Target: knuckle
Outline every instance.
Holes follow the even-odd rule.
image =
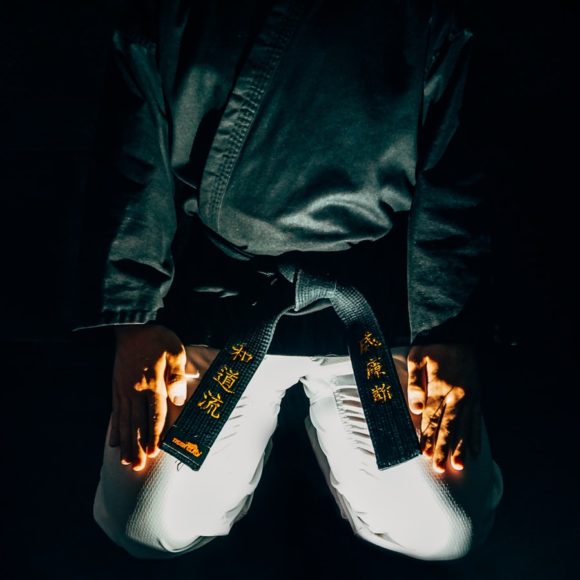
[[[447,453],[446,447],[443,445],[437,445],[437,446],[434,451],[434,458],[436,462],[440,463],[444,461],[446,457]]]
[[[168,376],[166,380],[167,385],[172,385],[179,382],[183,381],[185,378],[184,374],[179,372],[171,372]]]
[[[446,427],[445,427],[441,429],[440,430],[438,434],[438,444],[440,448],[445,448],[448,446],[448,442],[450,437],[450,433]]]
[[[466,394],[465,390],[461,387],[452,387],[450,392],[446,397],[446,403],[451,404],[456,404],[460,402],[465,398]]]
[[[458,415],[458,411],[456,406],[448,406],[446,409],[445,415],[444,422],[443,422],[446,429],[448,429],[456,420]]]
[[[431,425],[427,425],[422,431],[425,438],[429,440],[432,438],[435,432],[435,428]]]
[[[155,377],[152,377],[147,380],[147,385],[146,389],[154,393],[158,393],[162,391],[164,387],[163,382],[159,380]]]
[[[143,377],[133,383],[133,390],[137,392],[142,392],[148,389],[148,383],[147,379],[144,378],[146,377]]]
[[[439,361],[427,355],[426,359],[430,370],[433,374],[433,375],[438,376],[440,375],[441,367]]]

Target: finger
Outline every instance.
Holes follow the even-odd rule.
[[[118,391],[115,384],[113,388],[112,406],[111,421],[111,426],[109,438],[109,445],[112,447],[116,447],[120,445],[119,428],[119,421],[120,405],[118,395]]]
[[[451,465],[454,470],[460,471],[464,469],[465,463],[465,438],[460,438],[455,447],[452,453],[451,458]]]
[[[465,466],[466,454],[470,440],[471,420],[471,415],[469,407],[462,407],[458,409],[458,416],[452,431],[452,435],[450,439],[450,464],[453,469],[457,471],[463,470]]]
[[[439,417],[433,417],[427,429],[423,430],[420,437],[420,448],[423,454],[430,458],[433,456],[434,448],[434,444],[436,437],[439,425]]]
[[[148,417],[149,433],[148,442],[146,450],[148,457],[154,457],[160,453],[159,443],[161,439],[166,418],[167,412],[167,397],[161,393],[155,392],[149,394],[148,407]]]
[[[408,382],[407,387],[408,401],[409,409],[415,414],[421,414],[425,408],[427,395],[426,390],[426,381],[425,366],[409,359],[407,362],[408,374]]]
[[[407,391],[409,408],[411,412],[418,415],[422,413],[425,409],[427,396],[424,388],[415,384],[409,383]]]
[[[423,454],[432,459],[434,454],[436,444],[440,421],[440,417],[434,417],[432,422],[430,426],[426,431],[422,433],[420,440],[420,447]]]
[[[172,403],[177,406],[181,406],[185,403],[187,392],[186,368],[187,358],[185,349],[183,349],[178,355],[167,354],[166,360],[165,379],[167,390],[167,394]]]
[[[421,433],[420,444],[422,452],[430,458],[433,454],[435,441],[444,408],[444,399],[441,397],[427,397],[425,408],[421,420]]]
[[[433,459],[433,467],[436,472],[440,473],[444,472],[451,446],[452,435],[454,431],[458,426],[457,413],[457,408],[452,405],[446,407],[434,442]]]
[[[146,464],[146,454],[145,449],[147,434],[147,427],[148,415],[144,397],[139,397],[132,402],[131,409],[131,434],[130,434],[133,451],[132,462],[132,468],[135,472],[143,470]]]

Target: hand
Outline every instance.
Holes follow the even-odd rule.
[[[422,415],[420,444],[422,452],[432,460],[434,470],[439,473],[443,473],[448,463],[455,470],[459,471],[463,469],[467,452],[477,455],[480,451],[481,423],[476,357],[473,349],[465,345],[451,344],[437,344],[433,345],[414,346],[410,349],[407,360],[408,372],[408,404],[412,413]]]
[[[125,465],[131,465],[136,472],[144,469],[148,457],[155,457],[159,452],[159,443],[167,415],[168,399],[175,405],[182,406],[186,399],[186,350],[178,337],[170,330],[160,325],[125,325],[115,327],[116,341],[116,352],[113,374],[113,406],[110,441],[111,446],[120,446],[121,462]]]

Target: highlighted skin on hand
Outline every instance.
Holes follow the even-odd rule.
[[[460,472],[464,467],[467,452],[476,455],[480,452],[481,438],[481,419],[476,356],[472,348],[465,345],[451,344],[416,345],[410,349],[407,360],[408,374],[408,402],[411,412],[421,416],[421,435],[420,444],[422,452],[432,460],[433,469],[438,473],[443,473],[449,468]]]
[[[140,471],[146,466],[147,457],[154,457],[160,452],[159,444],[165,424],[169,402],[179,407],[185,403],[187,391],[186,368],[187,359],[185,347],[175,333],[160,325],[123,325],[115,328],[116,342],[116,351],[113,374],[113,395],[110,446],[120,446],[121,462],[125,465],[131,465],[133,470]],[[188,373],[196,373],[197,369],[188,368]]]

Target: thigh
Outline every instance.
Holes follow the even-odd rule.
[[[502,492],[501,473],[491,456],[485,425],[482,420],[483,435],[482,451],[478,457],[468,458],[463,472],[436,474],[425,456],[419,456],[402,464],[382,471],[377,468],[372,445],[349,361],[345,356],[322,360],[317,370],[303,380],[311,405],[306,424],[312,445],[343,516],[348,520],[356,534],[368,541],[385,548],[423,559],[449,559],[459,557],[484,538],[493,520],[494,511]],[[402,385],[406,387],[406,351],[397,349],[393,354]],[[415,418],[414,423],[419,437],[419,425]]]
[[[184,552],[196,548],[215,536],[227,534],[234,522],[244,515],[249,507],[254,490],[260,478],[270,438],[275,428],[281,401],[287,388],[296,383],[301,373],[299,362],[288,357],[270,356],[264,360],[222,429],[201,469],[195,472],[163,451],[149,463],[143,472],[136,472],[120,464],[118,448],[110,448],[106,443],[100,481],[95,500],[95,519],[113,540],[135,555],[154,557]],[[194,391],[190,383],[188,396]],[[189,356],[197,356],[190,351]]]

